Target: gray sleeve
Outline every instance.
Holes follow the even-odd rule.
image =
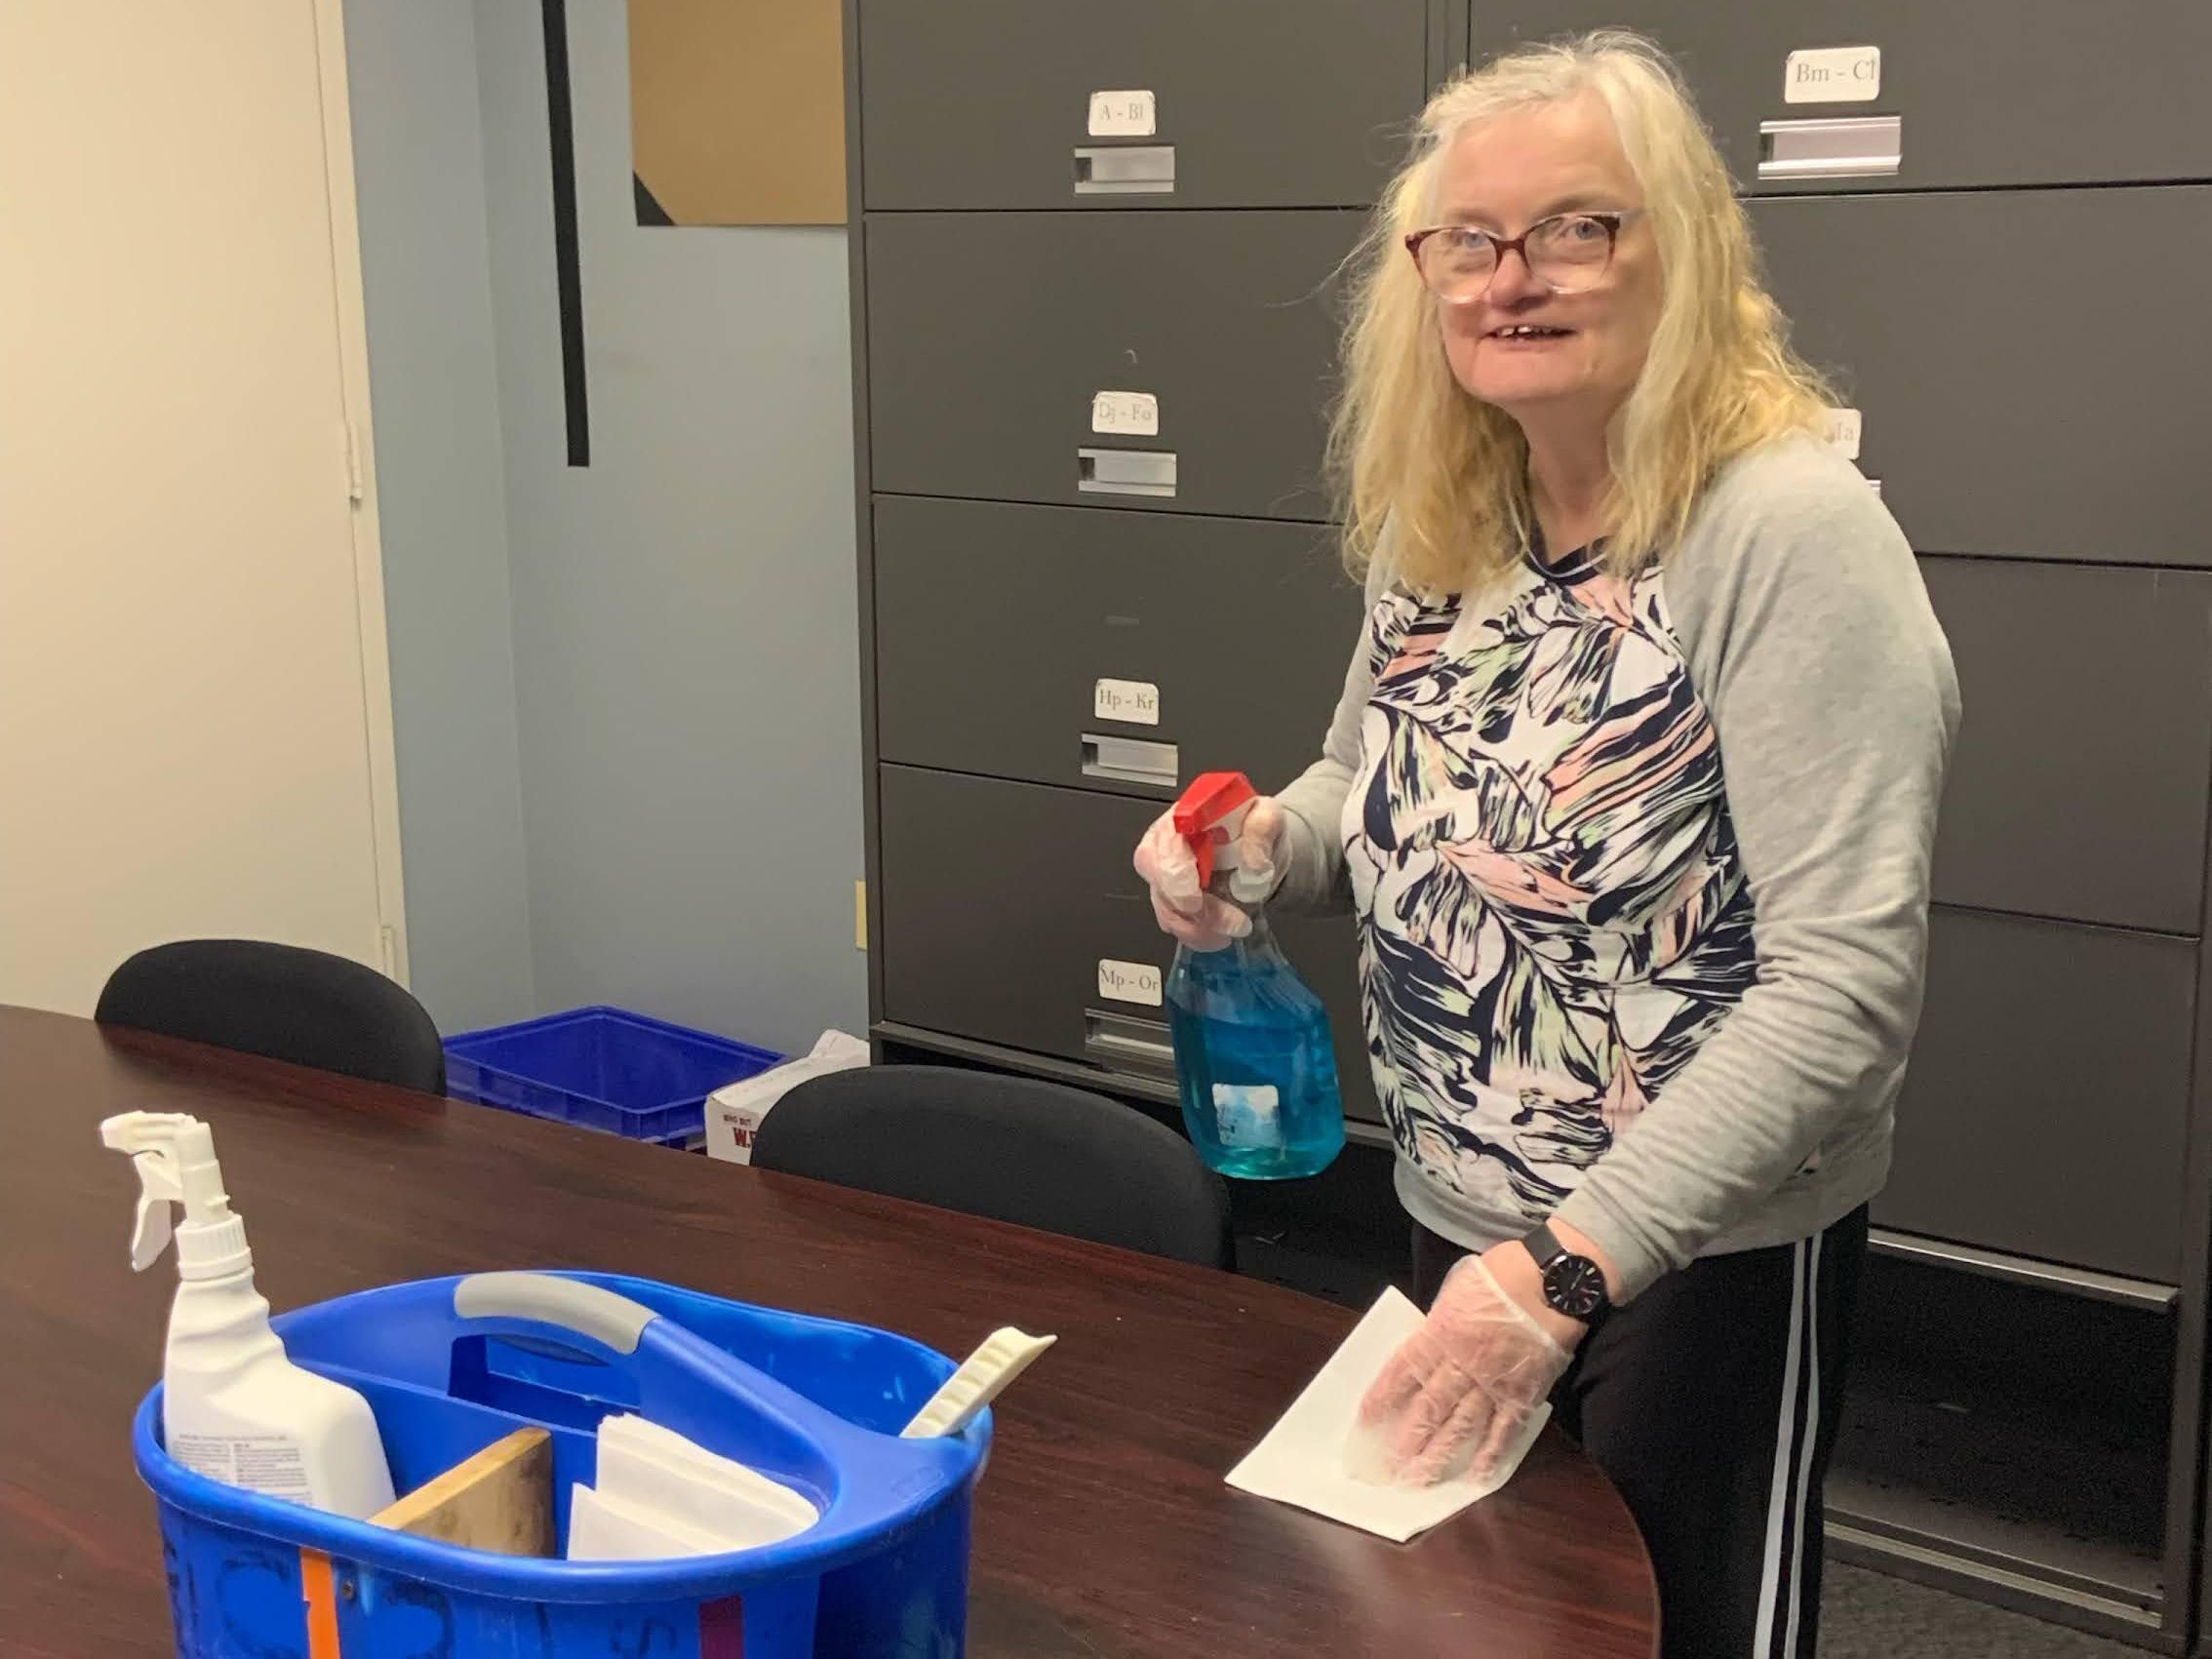
[[[1631,1297],[1766,1201],[1824,1140],[1886,1110],[1919,1015],[1935,815],[1959,705],[1950,653],[1905,536],[1853,468],[1807,443],[1723,478],[1664,578],[1671,620],[1718,730],[1728,802],[1755,905],[1756,983],[1562,1205],[1559,1218],[1590,1235],[1613,1258]]]
[[[1373,688],[1374,668],[1369,650],[1368,619],[1391,581],[1379,553],[1366,575],[1364,611],[1340,697],[1323,740],[1322,757],[1276,796],[1285,810],[1285,869],[1273,902],[1285,910],[1317,912],[1339,911],[1350,908],[1340,829],[1341,812],[1359,763],[1362,721]]]

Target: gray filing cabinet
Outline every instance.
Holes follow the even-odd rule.
[[[872,1012],[878,1037],[898,1047],[1082,1081],[1164,1105],[1175,1097],[1159,987],[1171,955],[1129,862],[1140,832],[1199,771],[1234,768],[1276,789],[1317,758],[1361,621],[1360,592],[1342,571],[1319,473],[1342,297],[1337,279],[1429,88],[1457,66],[1466,46],[1467,0],[848,0],[849,138],[869,830]],[[1329,1007],[1349,1117],[1379,1140],[1347,920],[1279,918],[1284,945]]]
[[[2212,472],[2202,459],[2212,341],[2189,308],[2212,258],[2212,133],[2196,87],[2212,69],[2212,7],[2201,0],[1802,0],[1763,8],[1677,0],[849,0],[853,289],[868,771],[872,1007],[878,1035],[897,1045],[1171,1100],[1155,984],[1168,957],[1127,860],[1132,841],[1180,781],[1224,765],[1277,787],[1315,755],[1357,624],[1358,602],[1337,568],[1317,470],[1337,319],[1332,279],[1429,87],[1467,54],[1604,23],[1642,28],[1678,55],[1737,179],[1797,342],[1859,414],[1857,461],[1910,534],[1955,651],[1966,706],[1937,847],[1928,994],[1868,1281],[1863,1361],[1831,1495],[1838,1552],[2177,1651],[2196,1624],[2212,1095],[2203,926],[2212,723]],[[1343,922],[1286,925],[1292,955],[1330,1004],[1352,1116],[1374,1113]],[[2051,1351],[2068,1330],[2140,1378],[2124,1436],[2042,1406],[2094,1388]]]

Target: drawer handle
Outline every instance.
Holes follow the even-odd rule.
[[[1760,124],[1760,158],[1757,171],[1761,179],[1821,178],[1892,176],[1901,166],[1901,115],[1773,119]]]
[[[1131,1064],[1153,1070],[1174,1071],[1174,1058],[1168,1027],[1163,1022],[1135,1016],[1086,1009],[1085,1044],[1086,1053],[1107,1063]]]
[[[1076,195],[1153,193],[1173,193],[1175,178],[1175,150],[1173,145],[1080,146],[1073,149]]]
[[[1177,744],[1114,735],[1087,733],[1082,735],[1082,771],[1085,776],[1173,790],[1179,781],[1179,753]]]
[[[1118,449],[1079,448],[1079,492],[1171,498],[1176,494],[1177,462],[1176,453]]]
[[[1869,1230],[1869,1246],[1874,1254],[1935,1266],[2152,1312],[2167,1312],[2178,1302],[2180,1292],[2177,1286],[2035,1260],[2018,1255],[1929,1239],[1877,1227]]]

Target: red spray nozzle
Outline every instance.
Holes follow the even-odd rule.
[[[1216,846],[1229,840],[1241,825],[1243,812],[1258,796],[1244,773],[1218,771],[1199,775],[1185,791],[1172,810],[1173,828],[1194,853],[1202,886],[1210,883],[1214,870]]]

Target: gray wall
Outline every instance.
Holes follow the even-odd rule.
[[[351,0],[345,13],[385,582],[411,970],[415,990],[447,1032],[521,1018],[534,1010],[514,681],[506,513],[492,310],[474,22],[470,9],[437,0]]]
[[[517,694],[535,998],[544,1008],[605,1000],[788,1049],[831,1024],[862,1029],[866,959],[853,947],[852,886],[863,866],[846,248],[840,229],[643,229],[633,223],[625,8],[609,0],[571,7],[570,31],[592,450],[589,468],[566,467],[540,12],[516,0],[478,0],[475,11],[512,584]]]

